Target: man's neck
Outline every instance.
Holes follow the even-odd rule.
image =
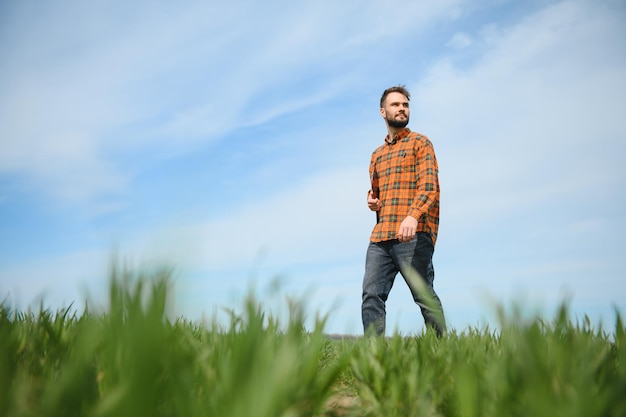
[[[388,131],[388,141],[391,142],[392,142],[397,135],[406,128],[397,128],[387,125]]]

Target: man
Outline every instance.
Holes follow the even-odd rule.
[[[438,166],[433,146],[428,138],[407,128],[410,114],[409,104],[410,94],[404,86],[395,86],[384,91],[380,101],[380,112],[386,123],[388,133],[383,144],[373,152],[369,168],[371,187],[367,194],[368,209],[376,212],[377,222],[372,232],[367,252],[362,297],[362,316],[364,331],[368,334],[384,335],[386,318],[385,304],[398,272],[402,275],[409,287],[415,302],[420,308],[426,325],[435,329],[439,337],[447,331],[441,303],[433,288],[434,274],[432,259],[438,231],[440,191],[438,179]]]

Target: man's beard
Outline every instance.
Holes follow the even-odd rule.
[[[391,119],[387,118],[386,120],[389,126],[395,128],[403,128],[407,126],[409,122],[409,118],[407,117],[403,120],[399,120]]]

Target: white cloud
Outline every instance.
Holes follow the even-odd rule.
[[[452,38],[445,45],[456,49],[463,49],[468,47],[472,45],[473,41],[472,37],[466,33],[459,32],[459,33],[454,34]]]
[[[620,138],[626,124],[618,113],[626,104],[626,60],[615,41],[621,23],[615,16],[595,12],[593,4],[581,2],[563,2],[545,9],[535,16],[530,16],[512,29],[501,29],[498,39],[490,40],[491,47],[481,60],[469,68],[457,68],[449,61],[442,61],[431,70],[430,75],[416,86],[415,110],[438,148],[447,203],[455,216],[470,215],[475,226],[487,220],[496,212],[523,206],[535,206],[579,191],[581,187],[592,187],[603,192],[626,181],[626,171],[610,158],[616,152],[624,154],[626,146]],[[584,166],[592,167],[593,172],[580,168]]]
[[[128,236],[123,239],[133,243],[121,248],[139,258],[163,262],[169,260],[174,264],[201,270],[215,270],[244,267],[253,261],[261,251],[265,251],[266,263],[277,268],[298,264],[313,265],[321,261],[331,262],[349,256],[366,244],[372,224],[372,218],[364,203],[365,192],[368,188],[366,172],[360,169],[348,169],[322,173],[264,200],[251,202],[245,207],[231,212],[226,216],[208,220],[200,219],[188,224],[147,233],[140,236]]]
[[[65,255],[36,259],[32,259],[28,262],[0,268],[0,296],[2,300],[6,300],[13,308],[23,310],[29,307],[37,309],[41,301],[48,308],[55,309],[68,307],[72,304],[78,310],[83,309],[85,301],[92,301],[99,306],[105,306],[107,301],[106,297],[109,280],[108,273],[111,263],[111,253],[97,250],[84,250]]]
[[[464,1],[454,0],[430,5],[402,5],[402,13],[386,4],[352,2],[329,5],[325,3],[285,4],[277,11],[253,2],[208,4],[200,2],[177,8],[162,4],[149,7],[109,3],[86,7],[75,1],[36,9],[26,5],[12,8],[13,19],[5,18],[6,30],[12,42],[3,42],[5,57],[1,66],[4,76],[1,85],[4,92],[0,102],[0,171],[22,173],[51,195],[88,199],[116,191],[125,192],[131,174],[114,161],[115,151],[128,152],[166,146],[181,154],[192,143],[215,139],[248,118],[264,121],[294,109],[281,103],[275,107],[246,114],[246,106],[259,101],[255,99],[282,85],[289,89],[290,83],[306,75],[338,68],[359,58],[372,44],[394,38],[397,33],[413,33],[440,19],[449,19]],[[321,82],[316,91],[281,90],[287,101],[306,104],[332,96],[333,92],[348,88],[349,84]],[[353,72],[349,78],[359,79]]]

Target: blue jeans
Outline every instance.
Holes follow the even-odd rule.
[[[443,335],[446,330],[445,320],[441,303],[433,288],[434,274],[432,259],[434,251],[434,246],[428,233],[420,232],[410,242],[400,243],[397,239],[374,243],[370,242],[367,250],[365,272],[363,282],[362,305],[362,320],[365,333],[373,332],[378,335],[384,335],[385,331],[386,313],[385,304],[397,274],[401,274],[409,287],[415,302],[419,307],[427,326],[434,328],[439,336]]]

